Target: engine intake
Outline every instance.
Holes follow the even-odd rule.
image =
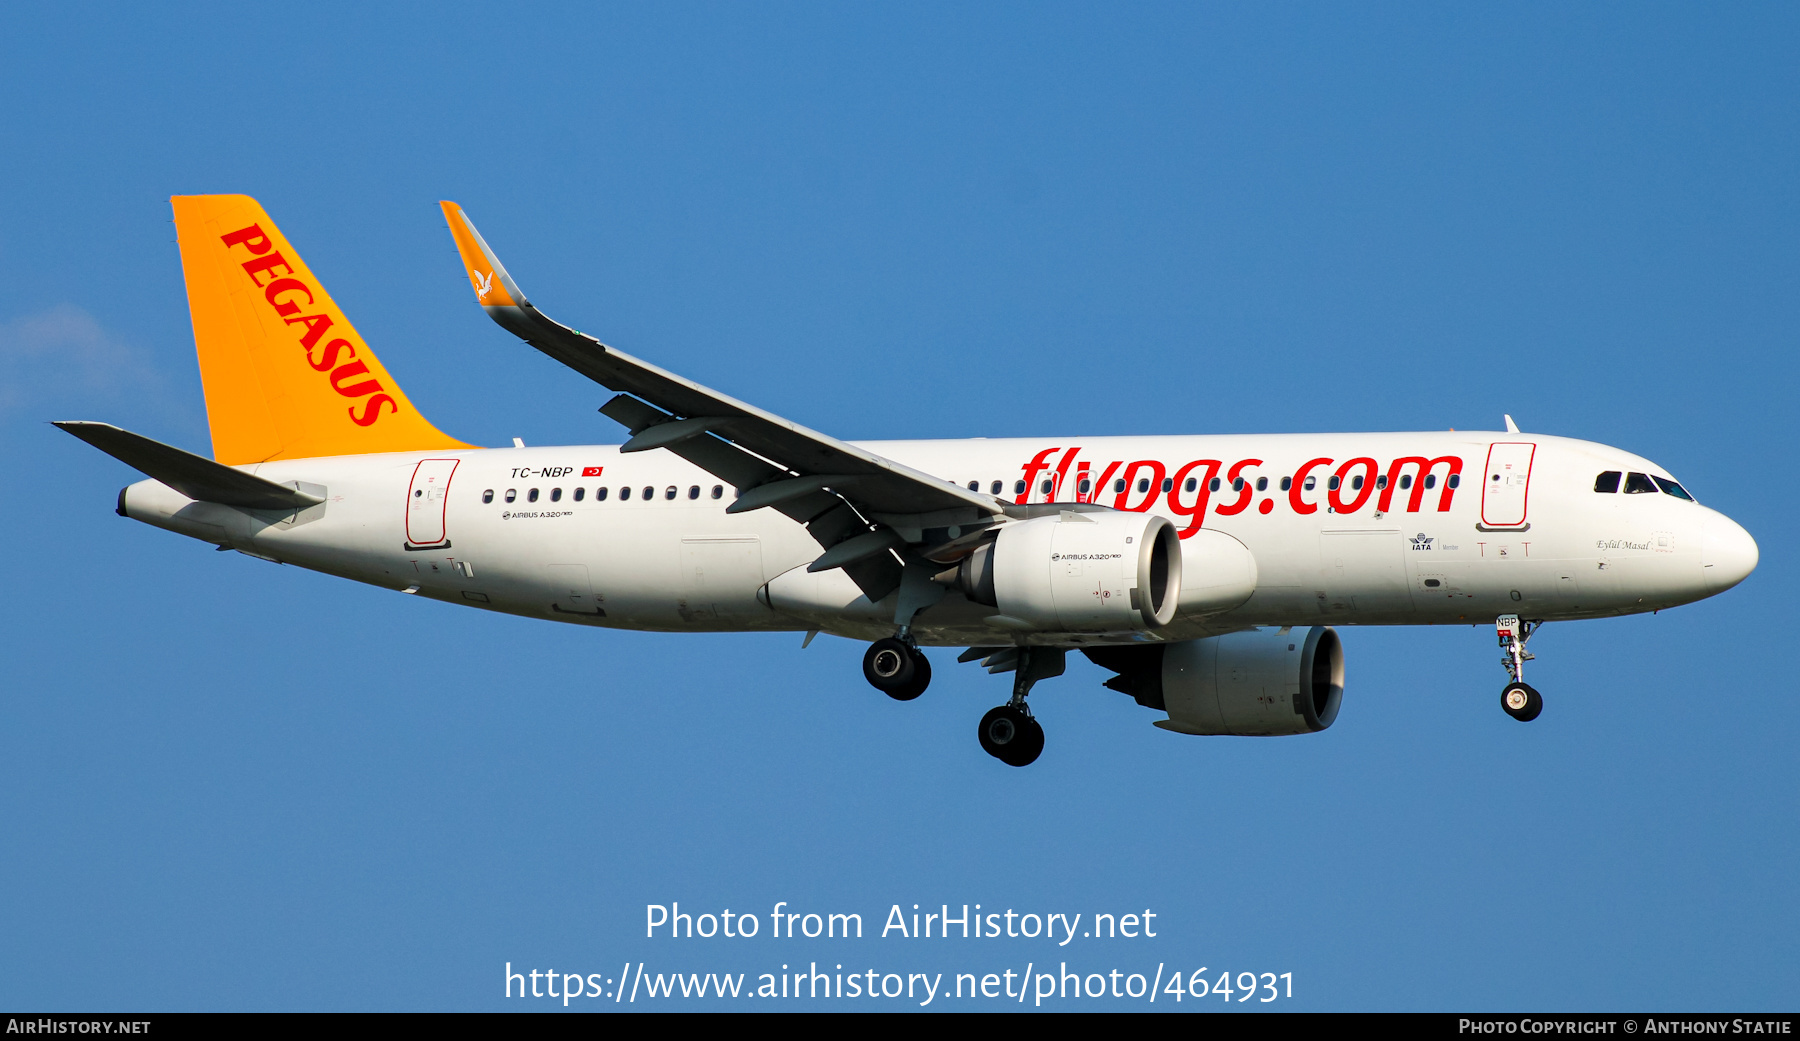
[[[994,539],[963,560],[957,571],[957,585],[968,600],[997,608],[1001,614],[1040,629],[1064,632],[1099,632],[1155,629],[1173,619],[1181,595],[1182,553],[1176,527],[1165,518],[1132,512],[1065,512],[1002,526]]]

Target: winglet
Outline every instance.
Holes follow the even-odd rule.
[[[458,204],[441,200],[440,205],[478,300],[484,308],[517,307],[529,303]]]

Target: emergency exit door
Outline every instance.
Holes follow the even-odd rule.
[[[444,547],[449,544],[446,527],[447,493],[453,473],[460,460],[453,459],[429,459],[418,462],[409,488],[406,518],[406,536],[408,548]]]
[[[1493,443],[1490,448],[1483,482],[1482,521],[1484,526],[1494,528],[1520,528],[1526,524],[1530,473],[1536,445],[1528,443]]]

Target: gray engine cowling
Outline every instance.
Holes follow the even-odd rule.
[[[1108,511],[1082,512],[1069,511],[1001,526],[994,539],[964,559],[958,567],[957,586],[970,601],[996,607],[1001,615],[1039,629],[1061,632],[1112,632],[1160,628],[1173,618],[1181,595],[1182,553],[1177,530],[1166,518],[1141,513]]]
[[[1092,648],[1085,652],[1097,663],[1120,674],[1104,685],[1133,696],[1139,703],[1169,713],[1154,725],[1180,733],[1199,735],[1275,736],[1323,731],[1335,721],[1341,705],[1344,685],[1344,653],[1336,631],[1328,626],[1289,630],[1261,629],[1152,647]]]

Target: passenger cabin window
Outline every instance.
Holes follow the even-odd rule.
[[[1092,486],[1091,480],[1087,478],[1082,478],[1078,484],[1079,494],[1084,497],[1088,495]]]
[[[1412,485],[1412,475],[1408,474],[1402,474],[1399,480],[1399,488],[1403,490],[1410,489]]]
[[[968,481],[967,487],[971,492],[975,492],[979,491],[979,481]]]
[[[1653,479],[1663,492],[1672,496],[1688,501],[1695,501],[1691,495],[1683,487],[1673,480],[1654,476]]]
[[[484,490],[481,500],[483,504],[488,504],[492,502],[494,498],[494,492],[492,489]]]
[[[1114,483],[1113,489],[1116,494],[1123,494],[1126,490],[1126,482],[1122,479],[1117,479]]]
[[[1308,476],[1304,483],[1304,490],[1310,491],[1315,489],[1317,484],[1317,479],[1313,476]]]
[[[1259,477],[1256,482],[1256,489],[1259,491],[1266,491],[1268,484],[1268,479],[1265,477]]]
[[[1137,492],[1144,493],[1149,491],[1150,485],[1149,479],[1145,478],[1140,478],[1137,483]]]
[[[1451,474],[1448,479],[1447,486],[1452,489],[1457,489],[1460,485],[1460,474]],[[1428,478],[1427,487],[1431,487],[1432,482]]]
[[[538,499],[539,495],[539,491],[536,487],[528,490],[527,497],[527,501],[535,503]]]
[[[629,500],[631,498],[632,490],[629,486],[623,486],[620,490],[619,497],[621,501]]]
[[[1173,490],[1173,478],[1164,478],[1161,485],[1161,489],[1163,493],[1167,493]]]
[[[700,486],[690,486],[688,493],[688,498],[691,500],[695,500],[699,499],[701,492]]]
[[[1189,477],[1184,483],[1184,491],[1191,493],[1197,490],[1198,482],[1197,478]]]
[[[1625,478],[1625,492],[1628,494],[1655,493],[1657,488],[1648,475],[1630,471]]]
[[[1339,475],[1334,475],[1329,478],[1328,487],[1331,490],[1335,490],[1339,489],[1341,483],[1341,479]]]
[[[1245,485],[1244,479],[1240,477],[1232,480],[1232,487],[1234,491],[1242,491]]]
[[[1436,479],[1435,474],[1427,474],[1424,478],[1423,483],[1425,488],[1429,490],[1434,488],[1436,484]]]
[[[714,485],[711,491],[711,498],[717,500],[721,498],[723,494],[723,486],[719,485]]]
[[[1386,489],[1388,482],[1387,475],[1384,474],[1377,477],[1376,486],[1377,489]]]
[[[647,501],[654,499],[654,488],[650,486],[645,486],[641,492],[641,498]]]
[[[561,500],[562,494],[562,489],[560,487],[551,489],[550,501],[557,502]]]
[[[1015,481],[1014,490],[1014,495],[1021,495],[1025,493],[1026,485],[1023,480]]]
[[[665,490],[665,500],[673,500],[677,498],[678,492],[678,488],[675,486],[668,486]]]
[[[1046,496],[1051,493],[1053,485],[1053,479],[1044,479],[1040,485],[1040,492]]]
[[[1221,478],[1215,477],[1209,481],[1209,490],[1212,492],[1218,492],[1221,487]]]
[[[1622,476],[1622,471],[1607,471],[1599,474],[1595,480],[1594,489],[1595,493],[1617,493]]]
[[[1283,492],[1291,490],[1292,484],[1292,478],[1285,476],[1281,479],[1280,488]]]
[[[585,497],[585,488],[578,487],[574,489],[572,496],[574,501],[581,502]]]
[[[996,480],[991,483],[990,490],[990,494],[997,496],[1001,494],[1003,486],[1001,481]]]
[[[1352,490],[1361,490],[1364,483],[1364,476],[1359,474],[1352,477]]]
[[[596,488],[595,493],[595,502],[605,501],[608,497],[608,487],[601,486]]]
[[[517,493],[515,489],[508,489],[505,493],[504,498],[505,502],[510,504],[515,501]]]

